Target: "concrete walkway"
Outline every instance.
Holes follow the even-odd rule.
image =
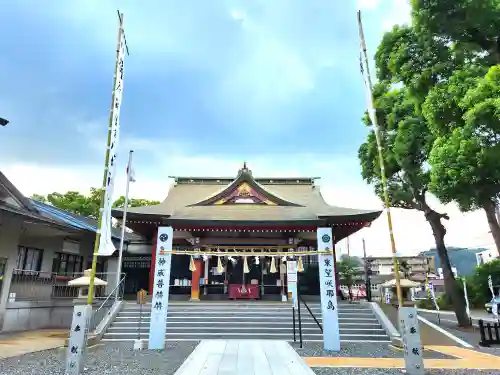
[[[19,333],[9,333],[0,335],[0,358],[8,358],[34,352],[57,348],[65,345],[65,341],[68,336],[68,330],[37,330],[35,331],[31,331]]]
[[[203,340],[191,354],[174,375],[291,375],[314,375],[314,373],[290,345],[284,341],[256,340]]]

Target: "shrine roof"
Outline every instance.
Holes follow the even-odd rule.
[[[153,217],[160,219],[175,221],[260,222],[288,222],[293,221],[312,222],[327,218],[337,218],[343,221],[356,220],[369,222],[380,216],[381,210],[363,210],[332,206],[326,203],[318,186],[313,182],[318,178],[253,178],[251,171],[245,167],[239,171],[237,178],[210,178],[176,177],[175,182],[169,191],[167,198],[160,204],[149,206],[129,208],[128,213],[131,220],[139,220],[143,217],[149,220]],[[112,215],[116,218],[122,218],[122,210],[114,209]]]

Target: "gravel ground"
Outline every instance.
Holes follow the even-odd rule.
[[[313,368],[313,372],[318,375],[400,375],[404,373],[402,369],[391,369],[359,368]],[[498,375],[500,371],[496,370],[485,371],[483,370],[460,370],[438,369],[425,370],[427,375]]]
[[[197,342],[167,342],[166,349],[162,351],[133,351],[133,343],[112,343],[100,345],[88,349],[87,359],[84,368],[83,375],[165,375],[173,375],[180,366],[197,345]],[[0,375],[65,375],[65,360],[66,350],[60,349],[56,349],[0,360]]]
[[[403,358],[403,351],[390,348],[387,343],[349,343],[341,344],[341,348],[340,352],[325,352],[323,349],[323,344],[319,342],[308,343],[304,343],[304,348],[300,349],[298,343],[292,345],[299,355],[305,357],[353,357],[386,358]],[[426,350],[424,353],[424,359],[455,359],[453,357],[437,352]]]

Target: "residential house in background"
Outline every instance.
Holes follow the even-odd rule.
[[[447,250],[450,261],[451,266],[456,268],[458,276],[467,276],[473,274],[477,265],[477,259],[476,254],[481,253],[489,249],[483,248],[468,248],[448,247]],[[436,268],[441,268],[439,257],[435,248],[429,250],[420,252],[419,255],[422,256],[430,256],[434,257],[435,261]]]
[[[478,266],[489,262],[495,259],[497,259],[496,254],[496,249],[489,249],[487,250],[481,251],[475,254],[476,256],[476,263]]]
[[[398,258],[401,263],[405,263],[408,267],[407,271],[409,275],[425,274],[430,273],[435,273],[436,271],[435,261],[433,256],[408,256],[406,257]],[[367,257],[365,260],[371,264],[372,275],[394,275],[394,271],[393,258],[389,256],[390,257]],[[399,271],[403,274],[403,269]]]
[[[84,270],[91,267],[94,242],[97,226],[96,220],[72,214],[41,202],[24,197],[14,185],[0,171],[0,331],[16,331],[29,329],[46,328],[69,327],[74,298],[77,294],[77,289],[67,286],[68,281],[81,275]],[[99,258],[97,268],[100,277],[107,279],[110,289],[116,284],[116,261],[109,263],[107,258]],[[127,233],[126,242],[140,242],[141,238],[133,233]],[[113,234],[117,247],[121,230],[116,229]],[[98,292],[105,294],[106,290]]]

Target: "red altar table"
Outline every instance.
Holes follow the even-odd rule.
[[[229,284],[228,293],[230,299],[258,299],[260,296],[260,290],[258,285],[253,285],[249,284],[245,284],[246,294],[242,294],[243,284]]]

